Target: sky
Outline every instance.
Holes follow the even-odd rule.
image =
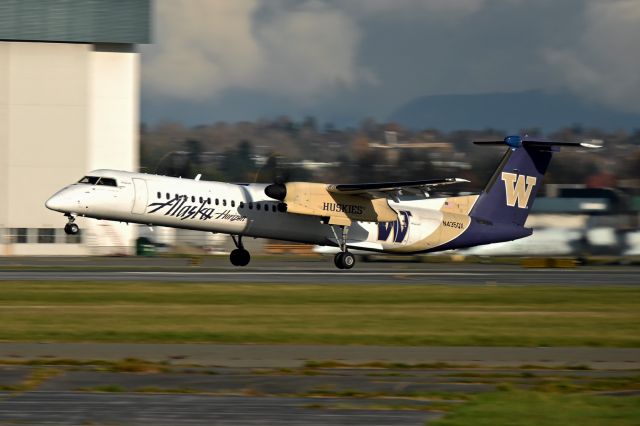
[[[154,0],[154,44],[141,46],[142,120],[152,123],[165,119],[197,124],[223,120],[238,121],[288,115],[295,118],[313,115],[324,121],[355,124],[367,116],[383,120],[410,100],[427,95],[502,93],[538,89],[550,92],[568,92],[588,102],[628,113],[640,113],[640,0],[249,0]]]

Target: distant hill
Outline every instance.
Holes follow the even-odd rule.
[[[635,114],[620,112],[601,105],[590,104],[570,94],[550,94],[542,91],[534,90],[524,92],[469,95],[438,95],[415,98],[394,111],[389,119],[412,129],[435,128],[445,131],[461,129],[478,129],[493,128],[511,132],[516,132],[523,128],[532,128],[536,127],[548,132],[564,127],[578,124],[586,128],[598,128],[609,131],[619,129],[640,129],[640,114]]]

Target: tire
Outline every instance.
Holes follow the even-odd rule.
[[[80,230],[77,224],[73,223],[69,223],[65,225],[64,230],[67,235],[74,235],[78,234]]]
[[[334,263],[337,268],[347,270],[352,268],[355,264],[355,256],[348,252],[339,252],[334,258]]]
[[[348,252],[344,252],[341,257],[342,269],[352,269],[355,264],[355,256],[352,254]]]
[[[241,249],[234,249],[230,254],[230,262],[235,266],[245,266],[249,264],[250,260],[250,254],[247,250]]]

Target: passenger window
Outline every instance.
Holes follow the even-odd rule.
[[[244,208],[244,204],[241,200],[241,202],[239,202],[239,208]]]
[[[170,194],[168,193],[166,193],[166,199],[169,200],[170,198]]]
[[[223,199],[223,206],[226,206],[227,204],[226,199]]]
[[[259,203],[256,203],[256,209],[259,210],[261,209],[261,207]]]
[[[211,202],[211,198],[207,198],[207,204],[209,204],[210,206]]]
[[[215,205],[219,205],[219,199],[216,198],[215,201]]]
[[[277,209],[276,210],[276,205],[274,205],[276,204],[272,205],[272,211],[275,213]]]
[[[202,203],[203,203],[203,197],[199,197],[199,202]]]
[[[235,207],[235,202],[233,199],[231,202],[231,207]]]
[[[191,196],[191,201],[194,202],[195,202],[195,196]]]
[[[249,209],[253,209],[253,203],[249,203],[249,205],[248,203]]]
[[[159,192],[157,192],[157,198],[160,199],[161,197],[161,193]]]

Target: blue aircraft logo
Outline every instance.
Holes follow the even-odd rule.
[[[393,222],[382,222],[378,223],[378,241],[387,241],[393,231],[393,242],[400,243],[404,241],[407,237],[410,224],[410,217],[413,215],[408,211],[399,211],[400,216],[399,219]]]

